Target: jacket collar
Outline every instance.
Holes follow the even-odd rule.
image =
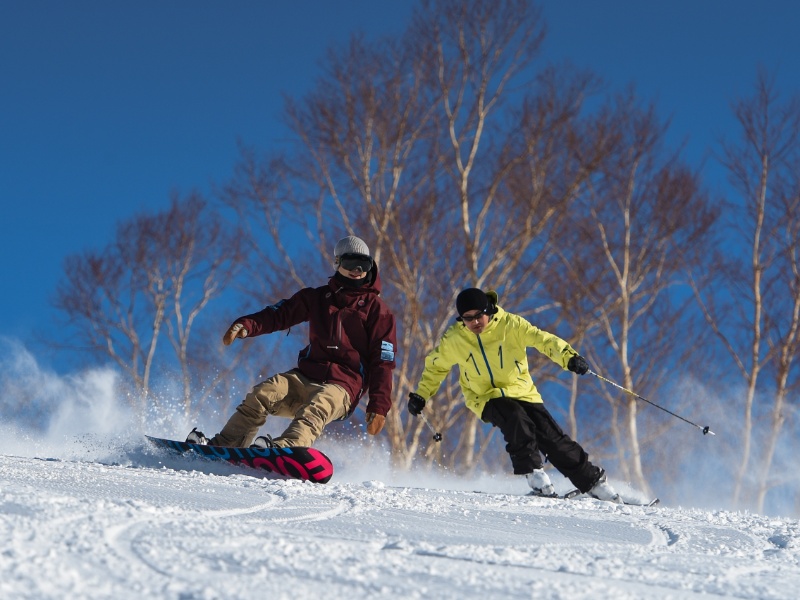
[[[371,273],[368,277],[372,276],[373,281],[362,286],[350,288],[345,286],[333,276],[329,277],[328,286],[336,293],[342,292],[345,293],[353,293],[357,294],[364,293],[373,293],[380,296],[382,285],[378,269],[377,263],[374,263]]]
[[[499,320],[507,313],[501,307],[497,306],[497,312],[493,315],[491,315],[491,319],[484,330],[480,335],[484,336],[493,332],[498,326]],[[465,335],[470,336],[470,338],[478,338],[475,334],[467,328],[462,321],[457,321],[454,325]]]

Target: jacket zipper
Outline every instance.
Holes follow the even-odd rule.
[[[477,335],[478,343],[486,365],[490,379],[490,381],[492,388],[496,388],[493,378],[493,374],[483,345],[481,340],[480,335]],[[501,396],[505,396],[504,390],[500,388]]]
[[[335,317],[335,341],[338,342],[341,340],[341,319],[338,310]],[[330,345],[325,347],[328,349],[339,349],[339,345]]]
[[[337,309],[335,317],[335,328],[334,326],[335,334],[335,340],[337,343],[341,341],[341,324],[340,311]],[[330,345],[325,347],[328,349],[339,349],[339,345]],[[334,294],[338,294],[344,287],[340,287],[339,289],[335,290]]]

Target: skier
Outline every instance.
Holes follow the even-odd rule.
[[[588,493],[597,498],[620,503],[621,499],[608,482],[604,470],[592,464],[583,448],[564,433],[545,407],[529,373],[526,347],[533,347],[564,368],[581,375],[588,371],[588,363],[567,342],[554,335],[539,329],[520,316],[507,312],[497,305],[498,297],[495,291],[485,292],[475,287],[461,291],[456,299],[457,321],[443,335],[438,346],[426,357],[425,367],[416,390],[409,394],[408,409],[412,415],[420,415],[428,399],[433,396],[454,365],[458,365],[460,373],[459,381],[467,407],[485,422],[490,423],[502,432],[515,474],[524,475],[535,495],[553,497],[557,495],[548,475],[544,470],[541,453],[583,493]]]
[[[299,354],[297,368],[277,374],[253,387],[220,432],[208,440],[196,427],[187,437],[186,442],[229,447],[309,447],[320,435],[330,421],[348,418],[355,410],[364,392],[370,394],[366,410],[367,432],[372,435],[380,434],[392,404],[392,372],[395,366],[396,333],[394,316],[379,296],[381,287],[377,266],[366,243],[358,237],[348,236],[338,241],[334,250],[336,272],[323,287],[301,289],[290,298],[269,306],[257,313],[238,318],[224,334],[223,343],[229,346],[235,339],[252,337],[286,329],[303,322],[309,322],[309,343]],[[266,421],[267,414],[291,418],[291,422],[282,434],[274,439],[267,435],[254,438]]]

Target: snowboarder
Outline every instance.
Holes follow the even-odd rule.
[[[621,502],[620,498],[608,482],[604,470],[592,464],[583,448],[564,433],[544,405],[543,400],[533,382],[528,369],[527,348],[534,347],[563,368],[581,375],[588,371],[588,363],[567,342],[554,335],[539,329],[520,316],[507,312],[497,305],[498,297],[495,291],[484,292],[476,287],[462,290],[456,298],[457,320],[443,335],[438,346],[426,357],[425,367],[416,390],[409,394],[408,409],[412,415],[420,415],[427,402],[435,393],[454,365],[458,365],[460,373],[459,381],[467,407],[485,422],[499,428],[503,435],[515,474],[524,475],[534,494],[544,496],[556,496],[554,487],[543,467],[542,454],[582,492],[603,500]]]
[[[303,322],[309,322],[309,344],[300,351],[296,368],[276,375],[254,386],[219,433],[208,440],[196,427],[187,437],[186,442],[229,447],[308,447],[320,436],[325,426],[332,421],[348,418],[355,410],[365,390],[370,395],[366,410],[367,432],[372,435],[380,434],[392,404],[392,372],[395,366],[396,333],[394,316],[380,297],[381,285],[378,269],[366,243],[358,237],[348,236],[338,241],[334,250],[336,272],[323,287],[301,289],[290,298],[269,306],[259,312],[236,319],[223,336],[223,344],[229,345],[238,338],[247,338],[286,329]],[[255,436],[266,421],[267,414],[291,418],[291,423],[279,437]]]

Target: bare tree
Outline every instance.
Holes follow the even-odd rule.
[[[561,298],[566,320],[583,339],[582,347],[596,369],[625,386],[645,394],[655,394],[661,387],[670,362],[680,363],[686,349],[697,348],[695,337],[690,345],[673,333],[686,326],[686,300],[679,300],[678,288],[688,289],[685,270],[702,266],[702,258],[708,250],[708,233],[717,216],[696,174],[665,148],[664,137],[666,126],[660,122],[653,107],[642,106],[631,93],[618,99],[610,125],[616,137],[600,168],[571,209],[573,217],[565,222],[556,251],[560,263],[550,267],[566,273],[569,283],[550,286],[553,298]],[[653,413],[640,414],[638,400],[590,380],[590,384],[608,404],[608,421],[622,476],[644,490],[650,489],[644,468],[642,445],[648,443],[647,432],[640,427],[640,420]],[[651,427],[649,440],[661,428]]]
[[[748,499],[761,511],[769,486],[769,475],[777,443],[784,425],[787,394],[797,377],[796,367],[798,314],[797,233],[798,159],[800,155],[800,103],[796,97],[788,102],[780,102],[771,78],[762,70],[758,73],[753,96],[734,103],[733,110],[741,129],[741,138],[736,142],[724,142],[721,162],[727,169],[736,195],[728,204],[731,220],[727,223],[731,239],[748,241],[746,246],[735,244],[720,259],[718,293],[713,296],[698,294],[703,314],[731,358],[746,387],[741,407],[742,415],[741,456],[735,478],[733,498],[735,504],[744,504],[744,484],[754,484]],[[751,477],[754,452],[763,450],[758,476]],[[766,409],[769,415],[769,425],[763,435],[758,428],[759,417]],[[772,376],[773,386],[766,383],[761,375]],[[770,409],[767,399],[774,398]]]
[[[329,52],[324,74],[306,98],[287,101],[286,116],[300,143],[296,151],[260,163],[246,155],[237,177],[228,189],[228,202],[254,223],[265,223],[271,242],[262,246],[285,267],[269,285],[277,288],[301,281],[303,272],[319,272],[320,261],[305,260],[293,242],[302,234],[315,245],[324,265],[338,236],[350,233],[366,238],[380,266],[385,298],[398,314],[400,348],[395,390],[399,400],[415,387],[426,356],[452,321],[455,295],[464,287],[496,288],[509,309],[540,310],[527,300],[537,286],[537,264],[542,264],[555,226],[599,162],[609,135],[603,124],[583,116],[585,102],[597,89],[594,77],[568,69],[533,69],[545,29],[539,11],[525,0],[463,2],[459,0],[424,1],[403,37],[370,43],[357,35],[347,47]],[[408,418],[401,401],[389,415],[387,431],[396,464],[407,467],[421,450],[425,459],[468,470],[476,467],[493,437],[464,406],[455,375],[444,382],[432,405],[431,420],[439,431],[452,431],[443,444],[433,444],[421,419]]]
[[[144,214],[119,224],[115,240],[101,251],[90,251],[66,258],[64,279],[58,288],[55,305],[62,310],[76,330],[77,340],[96,356],[108,356],[121,368],[130,386],[130,402],[143,414],[147,403],[159,401],[152,391],[155,372],[180,374],[182,411],[187,415],[213,393],[226,371],[222,364],[215,363],[205,344],[192,345],[191,341],[200,315],[230,282],[240,265],[241,255],[239,237],[199,195],[192,194],[184,199],[173,197],[169,210],[154,214]],[[171,353],[159,342],[165,338],[169,342]]]
[[[789,482],[794,483],[795,496],[800,497],[797,491],[798,476],[793,464],[782,464],[779,477],[772,475],[777,449],[785,428],[789,408],[797,408],[797,392],[800,387],[800,371],[797,360],[800,355],[800,175],[800,146],[795,144],[794,157],[781,165],[782,175],[787,177],[780,182],[781,191],[778,200],[778,220],[780,227],[776,240],[776,268],[769,286],[769,302],[765,309],[765,331],[772,358],[770,369],[773,375],[774,399],[770,412],[769,425],[766,434],[756,497],[756,510],[763,512],[767,493],[771,488]],[[800,101],[790,107],[796,118],[794,126],[800,123]],[[799,140],[800,136],[795,135],[795,141]]]

